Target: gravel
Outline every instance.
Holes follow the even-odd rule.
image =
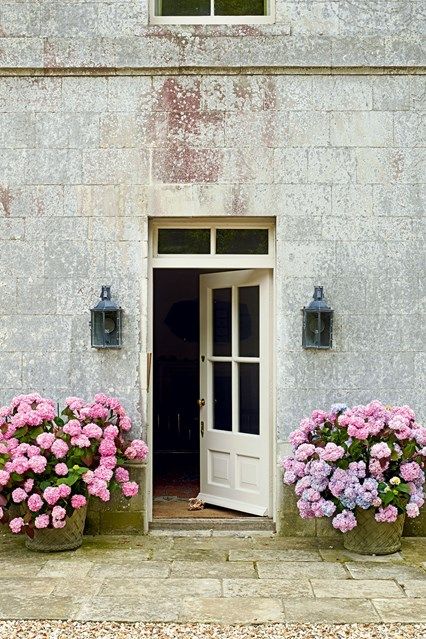
[[[0,621],[0,639],[203,639],[426,639],[426,624],[404,624],[400,623],[380,624],[320,624],[316,625],[300,624],[287,624],[235,626],[224,626],[213,624],[134,623],[96,622],[46,621]]]

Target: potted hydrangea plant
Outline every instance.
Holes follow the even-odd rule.
[[[128,441],[127,436],[132,423],[118,400],[102,394],[96,395],[92,403],[73,396],[66,400],[64,410],[58,415],[53,401],[35,393],[14,398],[9,406],[0,408],[0,522],[8,524],[12,533],[27,533],[26,547],[46,551],[74,549],[81,546],[88,499],[91,495],[108,503],[112,490],[121,489],[123,496],[130,498],[138,493],[138,485],[130,480],[129,473],[124,466],[127,460],[145,460],[148,453],[147,445],[141,440]]]
[[[397,407],[385,406],[378,401],[350,408],[336,403],[329,412],[315,410],[310,417],[302,420],[299,427],[289,435],[294,454],[283,459],[284,483],[293,485],[298,498],[297,507],[302,518],[331,517],[333,527],[343,532],[345,548],[363,554],[385,554],[397,551],[400,547],[405,515],[412,518],[417,517],[424,502],[425,463],[426,457],[426,429],[416,421],[414,412],[407,406]]]

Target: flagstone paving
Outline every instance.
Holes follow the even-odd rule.
[[[405,538],[401,552],[387,557],[363,556],[347,552],[334,541],[324,539],[280,538],[264,533],[215,535],[209,530],[199,534],[153,534],[146,536],[86,537],[82,547],[76,551],[53,554],[33,553],[25,549],[23,538],[0,534],[0,561],[2,581],[0,596],[0,620],[36,619],[80,621],[214,623],[231,624],[300,623],[373,623],[389,622],[426,623],[426,538]]]

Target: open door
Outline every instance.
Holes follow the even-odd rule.
[[[271,431],[270,392],[270,272],[265,269],[255,269],[200,275],[200,498],[207,503],[257,515],[266,516],[270,511],[270,435]]]

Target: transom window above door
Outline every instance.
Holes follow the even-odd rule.
[[[203,219],[197,221],[193,219],[184,221],[172,220],[165,222],[158,220],[153,220],[151,255],[159,264],[168,260],[178,260],[193,266],[193,259],[200,261],[213,258],[217,260],[235,261],[236,265],[244,265],[245,261],[250,260],[251,265],[268,267],[267,263],[274,257],[274,223],[267,219],[257,221],[253,219],[247,221],[226,219],[221,221],[217,217],[214,221]],[[192,261],[187,261],[190,256]]]
[[[238,24],[269,23],[273,22],[273,8],[274,0],[152,0],[151,22],[161,24]]]

